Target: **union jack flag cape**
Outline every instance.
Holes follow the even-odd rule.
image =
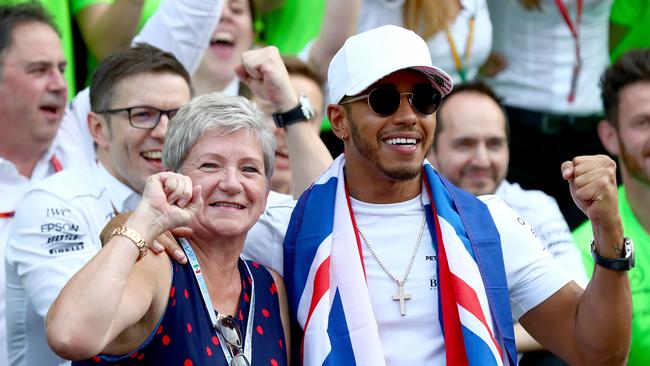
[[[300,347],[295,347],[294,361],[307,365],[385,365],[376,321],[373,313],[366,281],[360,242],[346,197],[343,171],[345,160],[342,154],[330,167],[300,198],[292,215],[284,244],[284,276],[293,321],[293,340],[301,340]],[[499,236],[486,206],[472,195],[455,187],[435,172],[426,160],[423,167],[423,191],[430,199],[426,207],[428,226],[433,240],[432,245],[438,254],[439,299],[438,305],[444,340],[447,365],[515,365],[516,354],[507,286]]]

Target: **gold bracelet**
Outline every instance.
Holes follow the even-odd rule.
[[[138,260],[145,256],[147,253],[148,245],[147,243],[138,232],[131,228],[126,226],[119,226],[111,233],[111,238],[117,235],[123,236],[131,240],[135,244],[139,251],[139,255],[137,259]]]

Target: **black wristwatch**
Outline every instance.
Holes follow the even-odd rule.
[[[596,251],[595,243],[592,239],[591,249],[592,255],[595,263],[600,266],[608,269],[621,271],[622,270],[627,271],[633,268],[635,263],[634,256],[634,246],[632,240],[627,237],[623,237],[624,245],[623,251],[621,254],[623,258],[608,258],[600,256]]]
[[[315,112],[308,98],[304,95],[299,95],[299,105],[286,112],[282,113],[273,113],[272,117],[275,123],[278,128],[282,128],[288,126],[297,122],[305,121],[309,120],[315,116]]]

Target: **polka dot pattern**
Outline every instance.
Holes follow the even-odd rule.
[[[132,366],[139,365],[228,366],[221,343],[216,332],[212,327],[191,267],[172,262],[174,268],[172,286],[170,287],[168,304],[165,314],[145,345],[139,349],[122,357],[108,356],[97,356],[85,361],[73,362],[73,366],[106,365]],[[282,324],[280,317],[277,289],[268,270],[257,263],[248,262],[251,276],[241,260],[238,265],[242,281],[242,288],[235,319],[244,336],[248,322],[249,316],[253,316],[251,333],[253,346],[252,355],[255,365],[287,366],[287,361]],[[255,309],[250,308],[252,297],[253,281],[255,290]]]

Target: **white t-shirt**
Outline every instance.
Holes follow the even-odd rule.
[[[548,251],[558,262],[577,284],[584,288],[588,281],[580,253],[575,244],[569,228],[554,198],[539,190],[525,190],[516,183],[510,183],[504,180],[494,193],[509,206],[521,215],[524,220],[530,225]]]
[[[567,99],[576,58],[575,53],[575,42],[554,1],[549,0],[541,1],[541,9],[527,10],[522,6],[520,1],[510,0],[489,0],[489,9],[494,29],[493,50],[505,56],[507,67],[489,82],[498,94],[503,98],[506,105],[530,110],[560,114],[582,115],[595,114],[602,111],[599,81],[602,73],[609,63],[608,46],[608,25],[612,0],[584,0],[580,33],[580,48],[582,63],[577,86],[577,95],[573,103],[569,103]],[[575,25],[576,7],[577,0],[564,0],[571,18]]]
[[[465,66],[467,70],[467,80],[475,79],[479,68],[485,61],[489,55],[492,45],[492,25],[487,7],[486,0],[460,0],[461,10],[451,25],[451,33],[460,57],[463,61],[468,37],[470,18],[475,15],[474,31],[469,64]],[[404,0],[363,0],[358,21],[357,33],[381,26],[390,24],[404,27],[402,11]],[[454,83],[460,83],[460,77],[456,70],[446,32],[444,30],[437,33],[427,41],[431,55],[433,65],[443,69],[450,75]]]
[[[364,244],[364,260],[373,310],[378,322],[383,351],[388,365],[440,365],[445,363],[444,345],[438,319],[436,257],[429,232],[426,228],[410,274],[405,284],[405,291],[412,295],[411,300],[406,300],[406,316],[400,316],[398,302],[392,300],[392,296],[397,292],[397,284],[383,272]],[[501,237],[505,268],[513,317],[515,320],[549,297],[571,280],[547,251],[526,222],[518,220],[519,216],[498,197],[490,195],[479,197],[488,207]],[[386,205],[370,204],[352,200],[355,219],[380,258],[398,277],[402,277],[411,255],[424,212],[421,197],[406,202]],[[269,237],[256,236],[256,240],[247,241],[244,251],[249,258],[282,273],[281,261],[277,259],[282,253],[282,241]],[[276,226],[267,228],[266,233],[282,233],[290,217],[286,216],[283,221],[266,222]]]

